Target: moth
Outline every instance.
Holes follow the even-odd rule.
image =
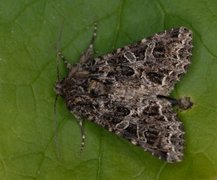
[[[173,107],[177,106],[183,109],[191,108],[192,104],[189,97],[185,97],[177,100],[169,96],[175,85],[185,73],[190,63],[192,52],[192,32],[184,26],[159,33],[132,44],[117,49],[110,53],[95,58],[93,44],[96,37],[96,25],[90,45],[81,57],[78,63],[73,65],[69,63],[59,50],[58,55],[65,63],[68,70],[66,77],[56,83],[55,88],[56,93],[64,98],[67,108],[78,117],[79,124],[83,132],[83,120],[87,119],[116,134],[156,156],[170,163],[181,161],[183,157],[184,141],[184,131],[182,122],[179,119]],[[82,134],[82,147],[84,144],[84,132]]]

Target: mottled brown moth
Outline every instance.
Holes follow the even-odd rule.
[[[83,119],[87,119],[118,135],[158,157],[165,160],[170,163],[181,161],[183,156],[184,142],[184,134],[183,125],[172,107],[177,105],[183,109],[187,109],[192,106],[189,98],[174,99],[169,96],[175,85],[185,73],[190,63],[192,48],[192,32],[184,26],[159,33],[135,43],[113,51],[113,52],[98,57],[94,57],[93,45],[96,35],[96,27],[90,44],[88,48],[81,57],[78,63],[73,65],[67,61],[60,51],[58,51],[59,58],[63,59],[68,69],[68,73],[66,77],[56,83],[55,87],[56,93],[64,98],[69,111],[79,117],[80,126],[83,128]],[[82,148],[84,144],[84,134],[83,135]]]

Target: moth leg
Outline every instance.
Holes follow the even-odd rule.
[[[81,153],[82,153],[84,149],[86,136],[85,137],[83,122],[85,120],[81,119],[78,119],[78,122],[80,127],[81,137],[80,152]]]
[[[60,50],[57,50],[57,55],[64,63],[67,69],[70,70],[72,67],[71,63],[69,63],[69,62],[65,56],[64,56]]]
[[[94,30],[91,41],[90,42],[89,46],[86,50],[82,55],[80,58],[80,63],[83,64],[89,60],[89,59],[93,58],[94,53],[94,49],[93,45],[95,41],[97,33],[97,25],[95,22],[94,26]]]

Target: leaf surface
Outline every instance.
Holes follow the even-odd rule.
[[[216,44],[217,30],[217,1],[213,0],[208,1],[202,0],[160,0],[156,1],[140,0],[94,0],[90,1],[84,0],[64,1],[34,0],[30,1],[24,0],[17,1],[9,0],[2,0],[0,8],[0,111],[1,118],[0,123],[0,179],[14,180],[41,179],[70,179],[77,180],[113,179],[117,180],[122,179],[131,180],[158,179],[162,180],[177,179],[216,179],[217,165],[217,88],[216,78],[217,74],[217,48]],[[99,56],[118,48],[167,29],[182,26],[192,29],[194,45],[192,63],[187,74],[177,85],[173,93],[174,97],[190,96],[194,103],[193,108],[187,111],[179,112],[179,117],[184,123],[186,134],[186,144],[184,160],[180,163],[174,164],[168,164],[162,161],[101,128],[87,121],[85,122],[86,145],[83,153],[79,155],[80,141],[80,131],[75,117],[68,112],[61,98],[57,102],[58,135],[55,139],[54,124],[54,107],[55,92],[53,91],[56,80],[56,56],[55,45],[59,43],[65,55],[74,63],[78,61],[79,57],[86,48],[91,38],[95,20],[98,24],[98,33],[95,48]],[[61,42],[57,41],[58,34],[63,26],[63,31]],[[65,71],[61,71],[63,77]]]

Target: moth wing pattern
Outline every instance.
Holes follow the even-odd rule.
[[[131,45],[120,48],[113,52],[96,58],[90,57],[85,57],[85,61],[81,60],[78,64],[72,65],[67,76],[56,84],[56,92],[63,97],[69,110],[80,118],[85,118],[128,140],[132,143],[139,146],[166,161],[171,163],[181,161],[183,156],[184,132],[182,124],[173,110],[172,103],[166,98],[160,98],[160,96],[168,96],[175,84],[181,77],[185,73],[190,61],[192,46],[192,32],[185,27],[181,27],[160,33]]]
[[[139,108],[134,108],[134,113],[137,109],[137,113],[135,113],[138,117],[134,119],[127,121],[127,126],[120,126],[120,124],[116,124],[116,133],[128,140],[133,144],[142,147],[146,151],[150,152],[154,155],[171,163],[179,161],[182,159],[183,155],[184,136],[183,125],[179,120],[176,114],[173,110],[171,104],[167,100],[163,99],[151,98],[153,99],[147,99],[143,106],[139,106]],[[124,122],[122,120],[121,124]]]
[[[155,35],[149,38],[140,41],[134,44],[117,49],[115,53],[108,54],[102,57],[103,60],[106,59],[110,66],[115,68],[109,72],[113,72],[114,76],[121,78],[121,76],[129,83],[129,78],[133,79],[132,83],[140,83],[146,89],[150,91],[146,93],[155,92],[155,94],[159,94],[167,96],[173,89],[176,82],[179,81],[182,76],[186,71],[190,63],[190,59],[192,54],[192,32],[183,26],[179,28],[173,29]],[[100,65],[102,68],[102,62],[100,61]]]
[[[146,80],[154,82],[152,83],[158,84],[158,88],[161,90],[158,93],[162,95],[169,95],[175,84],[182,76],[186,71],[190,63],[190,59],[192,54],[192,32],[186,28],[182,27],[177,29],[173,29],[169,31],[165,31],[164,33],[157,34],[148,41],[150,49],[146,51],[146,61],[153,63],[152,67],[154,67],[151,72],[146,73]],[[150,67],[149,63],[147,67]]]

